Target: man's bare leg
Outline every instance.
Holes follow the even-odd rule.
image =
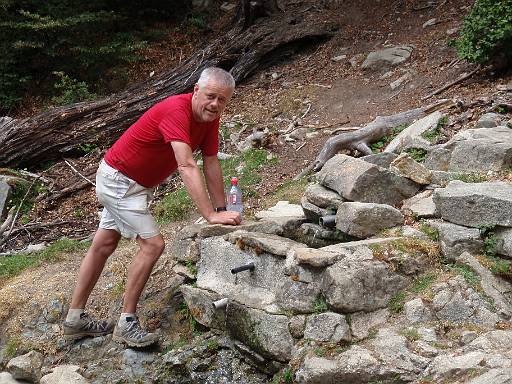
[[[93,239],[91,246],[81,264],[77,283],[72,298],[70,309],[85,308],[86,303],[103,269],[107,259],[116,249],[121,236],[117,231],[113,230],[99,228]]]
[[[141,294],[148,280],[152,270],[159,257],[163,252],[165,246],[163,236],[159,235],[148,239],[137,238],[140,248],[129,267],[122,312],[113,334],[113,340],[125,343],[129,346],[136,347],[143,347],[151,345],[158,341],[158,334],[150,333],[142,329],[135,314],[138,302]]]
[[[158,235],[148,239],[142,239],[138,236],[137,240],[140,248],[129,267],[127,281],[124,298],[123,309],[123,313],[135,313],[140,296],[155,264],[163,252],[165,245],[162,235]]]
[[[106,261],[116,248],[120,238],[119,233],[114,230],[100,229],[96,233],[90,248],[82,262],[79,273],[77,284],[74,291],[69,311],[63,326],[64,335],[67,337],[99,336],[108,334],[112,332],[114,325],[110,320],[95,320],[89,317],[84,311],[85,306],[90,295],[104,267]]]

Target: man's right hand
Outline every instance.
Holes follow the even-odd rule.
[[[225,211],[217,212],[213,211],[206,220],[207,220],[209,224],[218,224],[235,225],[239,225],[241,222],[241,216],[239,212],[231,211]]]

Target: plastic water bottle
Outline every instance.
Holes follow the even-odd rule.
[[[227,199],[227,211],[234,211],[239,212],[242,216],[243,210],[242,197],[242,193],[238,185],[238,181],[237,177],[231,177],[231,187],[228,192]]]

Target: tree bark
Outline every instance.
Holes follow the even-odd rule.
[[[276,0],[264,0],[256,1],[242,0],[232,29],[214,41],[178,67],[155,76],[149,80],[134,86],[124,91],[96,101],[79,103],[55,108],[26,119],[0,121],[0,166],[38,168],[45,162],[72,155],[80,144],[95,144],[102,148],[110,145],[151,106],[169,96],[190,91],[204,68],[212,66],[218,66],[230,71],[238,83],[254,72],[257,67],[278,55],[280,48],[314,43],[325,40],[331,36],[335,26],[316,22],[314,12],[301,12],[300,5],[291,5],[285,12],[279,10]]]

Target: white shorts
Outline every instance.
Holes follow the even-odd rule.
[[[150,202],[153,198],[153,188],[146,188],[110,166],[102,159],[96,175],[96,193],[99,201],[104,207],[101,217],[99,228],[115,230],[124,237],[131,238],[138,236],[144,239],[150,238],[159,235],[160,232],[155,220],[149,211],[148,207]]]

